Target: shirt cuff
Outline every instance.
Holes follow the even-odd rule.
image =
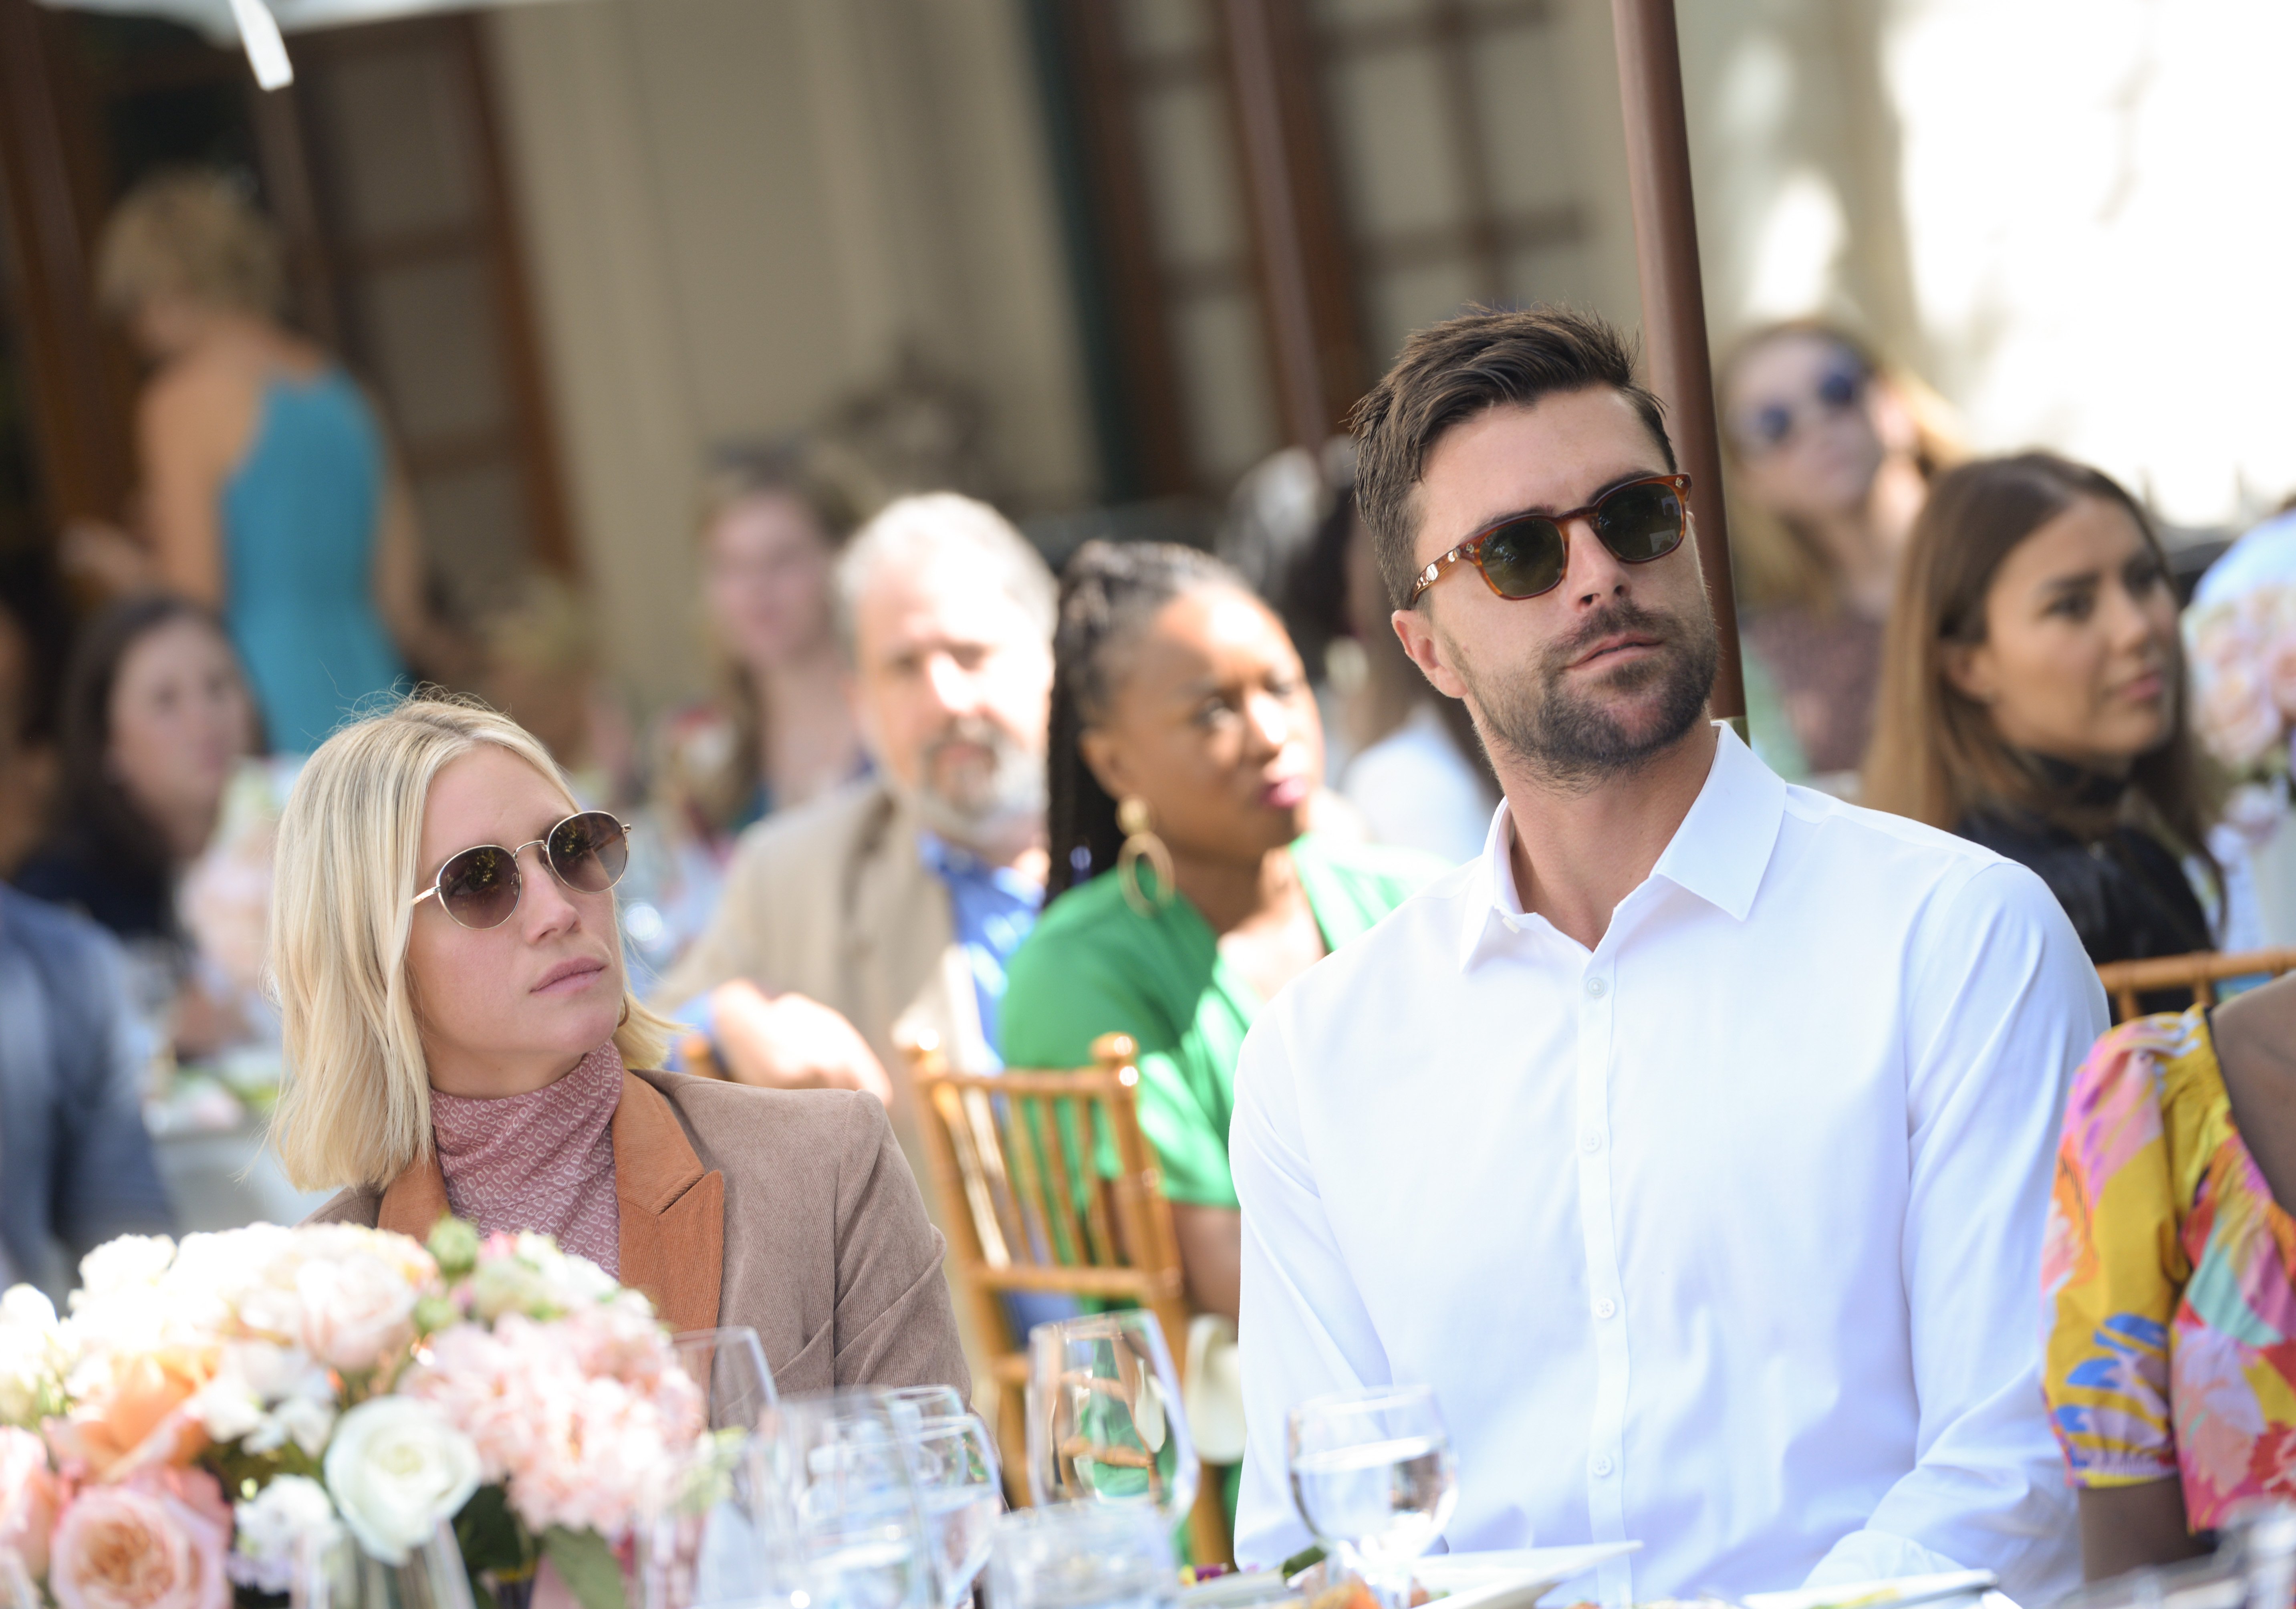
[[[1829,1587],[1894,1578],[1961,1572],[1965,1566],[1909,1539],[1877,1530],[1863,1529],[1846,1534],[1818,1564],[1804,1582],[1805,1587]]]

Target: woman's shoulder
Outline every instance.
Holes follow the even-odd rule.
[[[2064,1156],[2090,1178],[2093,1195],[2154,1138],[2167,1143],[2170,1172],[2181,1177],[2205,1162],[2206,1145],[2198,1137],[2226,1119],[2228,1104],[2203,1007],[2135,1018],[2103,1035],[2072,1077],[2064,1124]]]
[[[795,1159],[847,1154],[857,1148],[874,1148],[879,1132],[891,1132],[883,1107],[874,1097],[860,1091],[770,1089],[667,1071],[636,1070],[637,1076],[668,1100],[706,1166],[785,1172]]]

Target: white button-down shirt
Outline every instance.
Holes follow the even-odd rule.
[[[1726,730],[1700,796],[1647,880],[1622,900],[1592,953],[1520,904],[1502,806],[1482,858],[1452,872],[1277,997],[1243,1047],[1230,1148],[1243,1216],[1242,1347],[1250,1441],[1238,1531],[1239,1557],[1273,1564],[1309,1539],[1290,1501],[1283,1453],[1286,1411],[1306,1397],[1360,1383],[1431,1383],[1458,1456],[1460,1500],[1445,1539],[1453,1550],[1638,1539],[1644,1550],[1601,1571],[1604,1602],[1967,1567],[1994,1568],[2013,1597],[2042,1602],[2077,1584],[2073,1504],[2046,1427],[2038,1381],[2038,1264],[2063,1088],[2107,1019],[2102,989],[2065,915],[2032,873],[1960,839],[1784,784]]]

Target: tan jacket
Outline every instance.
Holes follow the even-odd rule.
[[[835,1009],[852,1022],[886,1067],[895,1089],[894,1128],[914,1170],[925,1167],[904,1063],[894,1047],[897,1024],[931,1031],[959,1069],[986,1068],[988,1058],[969,966],[956,943],[947,887],[922,860],[917,839],[922,826],[882,779],[857,781],[810,805],[768,819],[744,833],[734,853],[721,904],[710,924],[655,990],[655,1004],[671,1011],[725,981],[745,977],[771,992],[797,991]]]
[[[941,1269],[943,1249],[874,1097],[852,1092],[771,1092],[659,1071],[627,1072],[612,1125],[620,1280],[646,1293],[673,1331],[744,1325],[758,1331],[777,1388],[784,1395],[849,1385],[951,1384],[970,1396],[969,1375]],[[350,1221],[425,1238],[447,1205],[437,1162],[426,1159],[383,1190],[348,1189],[314,1214],[312,1221]]]

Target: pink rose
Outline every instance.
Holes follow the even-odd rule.
[[[295,1287],[302,1307],[301,1339],[307,1350],[320,1362],[339,1369],[359,1372],[371,1369],[414,1337],[413,1313],[420,1292],[403,1271],[366,1251],[306,1260],[295,1272]]]
[[[121,1485],[85,1487],[66,1508],[52,1539],[49,1588],[61,1609],[229,1609],[232,1589],[226,1569],[232,1519],[213,1476],[201,1470],[144,1470]]]
[[[0,1549],[14,1552],[35,1579],[44,1574],[47,1566],[50,1534],[55,1523],[57,1486],[48,1465],[46,1449],[37,1436],[17,1427],[0,1427]]]

